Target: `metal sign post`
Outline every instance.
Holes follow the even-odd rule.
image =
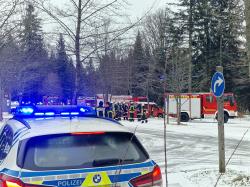
[[[217,66],[216,69],[217,72],[214,75],[212,79],[211,89],[212,89],[214,95],[217,99],[217,103],[218,111],[217,115],[218,125],[218,140],[219,146],[218,144],[219,154],[219,172],[221,173],[225,173],[225,149],[224,126],[224,100],[223,96],[225,87],[225,82],[223,74],[223,67],[221,66]]]

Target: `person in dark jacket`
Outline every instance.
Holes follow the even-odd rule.
[[[145,106],[143,106],[142,109],[142,113],[141,122],[143,123],[147,123],[148,122],[147,117],[147,110]]]
[[[113,118],[112,104],[110,102],[107,102],[105,108],[105,117],[110,118],[114,119]]]
[[[97,110],[97,116],[100,117],[105,117],[105,109],[103,105],[103,101],[100,101],[96,110]]]
[[[127,104],[123,103],[122,106],[122,115],[124,120],[128,120],[128,112],[129,108]]]
[[[120,103],[116,103],[115,105],[114,103],[114,114],[115,112],[114,118],[115,120],[120,121],[121,119],[121,107]]]
[[[136,112],[138,121],[141,121],[143,111],[142,110],[142,105],[140,104],[138,104],[136,108]]]
[[[131,103],[129,109],[129,120],[130,122],[134,121],[134,117],[135,109],[134,103]]]

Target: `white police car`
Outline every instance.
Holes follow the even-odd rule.
[[[48,107],[38,106],[34,107],[26,106],[18,107],[13,118],[8,121],[1,129],[0,134],[0,187],[31,187],[48,186],[65,187],[96,186],[109,187],[114,186],[119,187],[128,186],[133,187],[162,186],[162,181],[160,168],[150,159],[148,154],[134,135],[117,122],[110,120],[95,117],[95,112],[91,108],[72,106],[57,108],[59,107]]]

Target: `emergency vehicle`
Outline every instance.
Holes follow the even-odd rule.
[[[141,96],[137,97],[133,97],[133,102],[147,102],[148,100],[146,96]]]
[[[177,98],[181,97],[180,102],[181,100],[181,121],[187,122],[189,119],[210,118],[216,118],[217,120],[217,104],[216,97],[211,93],[190,93],[192,94],[186,93],[188,94],[166,94],[167,98],[169,98],[170,99],[166,99],[166,107],[169,107],[169,115],[175,117],[176,117],[177,113]],[[237,104],[235,99],[233,93],[225,93],[224,96],[224,122],[227,123],[229,118],[233,118],[238,116],[237,108]]]
[[[164,112],[162,108],[158,106],[155,102],[136,102],[136,104],[141,104],[147,111],[147,118],[152,117],[156,117],[163,118],[164,114]]]
[[[42,101],[43,105],[62,105],[63,103],[62,104],[62,99],[58,96],[43,96],[43,103]]]
[[[87,97],[81,96],[79,97],[78,97],[77,101],[77,105],[86,106],[97,107],[96,98],[97,97]]]
[[[0,130],[0,187],[44,187],[48,186],[61,187],[78,187],[82,186],[86,187],[97,186],[102,187],[106,186],[127,187],[152,186],[158,187],[162,186],[162,178],[159,166],[150,158],[148,154],[134,134],[117,122],[109,119],[101,118],[96,118],[96,112],[91,107],[73,106],[20,106],[15,110],[14,117],[6,122]]]
[[[107,102],[114,103],[125,103],[136,102],[134,103],[141,102],[147,102],[147,97],[143,96],[138,97],[134,97],[130,95],[114,95],[108,94],[107,97]],[[96,102],[99,103],[101,101],[105,103],[105,94],[96,94]]]

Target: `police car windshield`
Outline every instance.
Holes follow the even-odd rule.
[[[71,169],[82,168],[89,168],[115,165],[122,164],[129,164],[142,162],[146,161],[149,157],[148,155],[136,138],[129,133],[106,133],[102,134],[79,134],[49,135],[31,138],[30,140],[22,141],[19,153],[19,157],[24,159],[20,167],[26,169],[39,171],[46,170]]]

